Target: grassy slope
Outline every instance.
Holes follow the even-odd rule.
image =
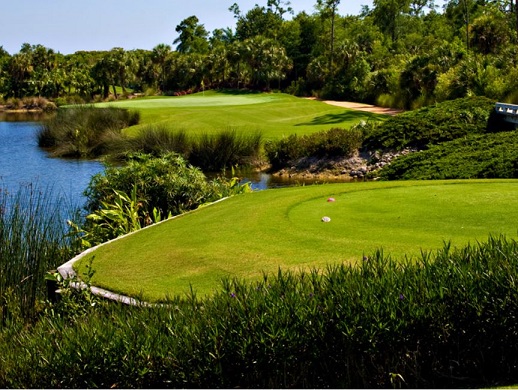
[[[263,271],[275,273],[278,268],[323,267],[329,263],[356,261],[380,248],[394,256],[417,255],[421,249],[430,250],[442,247],[443,241],[451,240],[454,245],[462,245],[470,241],[487,239],[488,234],[504,233],[511,237],[516,236],[518,215],[518,181],[388,182],[339,184],[271,190],[238,196],[118,240],[95,251],[93,267],[97,272],[92,283],[114,290],[135,295],[142,292],[147,299],[161,299],[167,293],[173,295],[187,292],[190,283],[198,293],[209,293],[218,287],[218,280],[227,275],[248,279],[259,277]],[[331,223],[321,223],[322,216],[330,216]],[[337,202],[326,202],[331,195]]]
[[[348,128],[362,120],[385,120],[387,116],[357,111],[331,106],[321,102],[299,98],[289,95],[279,93],[261,94],[230,94],[211,91],[178,97],[159,97],[98,104],[99,107],[108,106],[124,107],[131,109],[137,109],[141,112],[142,124],[162,124],[173,130],[183,130],[196,133],[212,133],[230,129],[238,131],[254,132],[259,131],[263,134],[264,139],[278,139],[283,136],[295,133],[302,135],[337,127]],[[128,130],[131,135],[141,126],[136,126]]]

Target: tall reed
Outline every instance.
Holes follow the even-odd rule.
[[[172,131],[162,125],[158,124],[156,125],[149,125],[142,128],[136,136],[128,139],[128,144],[132,151],[155,155],[158,156],[172,152],[187,156],[190,150],[192,141],[188,136],[186,131],[181,130],[177,131]]]
[[[136,136],[122,139],[118,144],[114,143],[112,151],[117,157],[137,152],[159,156],[171,152],[179,153],[193,165],[207,172],[216,172],[239,165],[252,165],[260,156],[262,145],[262,133],[240,133],[233,129],[228,129],[215,134],[205,133],[198,136],[189,135],[185,130],[173,131],[161,125],[149,125],[142,127]]]
[[[31,184],[21,187],[14,195],[4,189],[0,189],[0,299],[3,309],[0,313],[0,323],[5,322],[15,311],[24,319],[30,318],[35,312],[37,302],[46,299],[45,274],[50,270],[61,264],[70,258],[71,250],[66,239],[66,220],[63,207],[64,202],[53,197],[51,190],[41,191],[35,186]]]

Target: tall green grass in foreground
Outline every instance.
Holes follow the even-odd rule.
[[[309,387],[354,388],[447,388],[480,387],[518,382],[518,347],[518,242],[500,236],[455,250],[448,245],[436,252],[424,253],[414,262],[391,258],[378,251],[368,255],[358,266],[341,265],[299,273],[281,272],[265,275],[261,280],[251,283],[226,279],[213,297],[200,299],[193,295],[154,307],[126,307],[116,304],[88,304],[64,314],[49,315],[33,326],[13,334],[0,333],[0,386],[23,388],[33,387],[212,388],[226,387],[265,388]]]
[[[16,194],[10,194],[4,189],[0,189],[0,300],[2,308],[0,312],[0,324],[5,322],[13,315],[28,318],[34,315],[37,310],[37,303],[46,299],[45,278],[46,273],[66,261],[72,254],[72,250],[66,241],[65,232],[66,220],[64,215],[63,202],[53,200],[50,191],[41,192],[35,185],[22,186]]]

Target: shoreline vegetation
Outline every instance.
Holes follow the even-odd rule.
[[[369,180],[384,176],[393,161],[405,161],[417,152],[435,148],[447,148],[448,143],[465,136],[473,137],[477,134],[487,134],[486,139],[495,137],[491,134],[513,130],[509,125],[494,116],[494,102],[487,98],[473,97],[444,102],[418,110],[400,113],[394,116],[380,115],[364,121],[359,112],[338,110],[328,114],[321,106],[303,122],[294,122],[287,129],[298,129],[301,123],[319,123],[315,129],[309,126],[301,132],[289,135],[269,124],[269,115],[282,109],[291,110],[296,101],[281,94],[258,94],[233,96],[208,90],[207,94],[196,94],[172,100],[133,100],[127,104],[116,102],[100,106],[91,106],[92,112],[102,113],[104,109],[132,110],[136,119],[131,123],[114,130],[107,129],[96,136],[88,136],[88,130],[77,132],[83,125],[71,125],[75,130],[56,130],[55,140],[44,144],[57,156],[68,148],[59,148],[60,143],[72,147],[77,157],[98,157],[102,155],[123,160],[127,154],[137,152],[158,155],[165,152],[176,152],[206,172],[216,172],[241,166],[296,180]],[[257,116],[263,114],[263,124],[253,130],[247,127],[250,119],[238,119],[239,125],[228,125],[228,112],[237,112],[253,106]],[[227,130],[222,130],[215,125],[196,120],[209,116],[217,123],[227,121]],[[457,177],[485,177],[482,167]],[[389,142],[393,130],[406,140],[404,144]],[[447,172],[438,174],[438,178],[456,178]],[[334,125],[335,117],[341,118],[343,128]],[[79,145],[94,141],[96,148]],[[62,108],[57,112],[72,112],[72,108]],[[235,99],[246,106],[232,106]],[[473,144],[489,142],[473,138]],[[502,171],[497,177],[513,177]],[[406,173],[402,171],[392,178],[403,177]],[[57,140],[62,133],[65,138],[61,141]],[[187,134],[186,126],[193,126]],[[214,104],[224,104],[218,109]]]

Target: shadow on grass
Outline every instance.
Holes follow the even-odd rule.
[[[378,116],[374,114],[370,113],[351,110],[348,110],[341,113],[337,113],[327,114],[315,117],[309,122],[305,122],[296,124],[295,126],[322,125],[330,124],[328,125],[339,124],[345,122],[365,120],[379,120]]]
[[[231,95],[246,95],[257,94],[261,94],[261,91],[245,89],[232,89],[228,88],[230,89],[217,89],[216,91],[219,93]]]

